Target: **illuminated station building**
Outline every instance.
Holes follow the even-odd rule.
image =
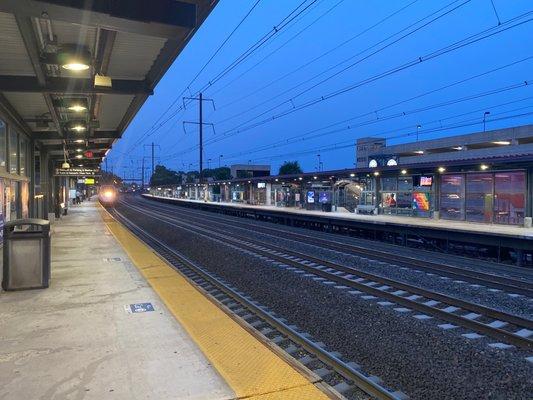
[[[248,176],[242,175],[229,181],[214,181],[202,184],[193,183],[170,187],[152,188],[152,194],[157,195],[206,201],[238,203],[276,207],[293,207],[306,210],[329,211],[375,215],[393,215],[459,221],[525,226],[530,227],[533,204],[533,125],[515,127],[428,140],[418,141],[388,146],[385,139],[368,137],[356,141],[356,168],[278,176],[267,174],[268,166],[263,166],[260,173],[251,170]]]

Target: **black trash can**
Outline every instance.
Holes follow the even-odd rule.
[[[41,219],[21,219],[7,222],[4,226],[3,271],[2,289],[7,290],[15,290],[45,288],[49,287],[51,264],[51,243],[50,226],[49,221]]]

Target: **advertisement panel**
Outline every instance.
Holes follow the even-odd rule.
[[[421,211],[430,211],[430,193],[424,192],[414,192],[413,195],[413,209]]]
[[[307,203],[311,204],[315,203],[315,191],[308,191],[307,194]]]

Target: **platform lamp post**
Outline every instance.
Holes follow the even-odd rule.
[[[483,121],[483,132],[486,132],[486,119],[489,114],[490,116],[490,111],[486,111],[484,112]]]
[[[221,159],[223,156],[224,155],[219,155],[218,158],[218,167],[221,168]]]
[[[416,136],[416,140],[418,143],[419,139],[419,131],[422,126],[419,124],[417,124],[416,129],[417,127]]]

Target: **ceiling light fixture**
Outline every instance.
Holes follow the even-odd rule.
[[[494,141],[491,143],[498,145],[509,145],[512,143],[509,141],[503,140],[501,141]]]
[[[76,112],[81,112],[86,110],[88,109],[84,106],[80,104],[73,104],[68,107],[68,110]]]
[[[442,173],[446,171],[446,168],[441,166],[442,167],[438,167],[438,172],[441,173]]]
[[[87,70],[90,68],[91,60],[91,54],[86,48],[77,46],[77,45],[68,44],[62,46],[58,52],[57,57],[59,65],[64,69],[71,71],[78,72]]]

